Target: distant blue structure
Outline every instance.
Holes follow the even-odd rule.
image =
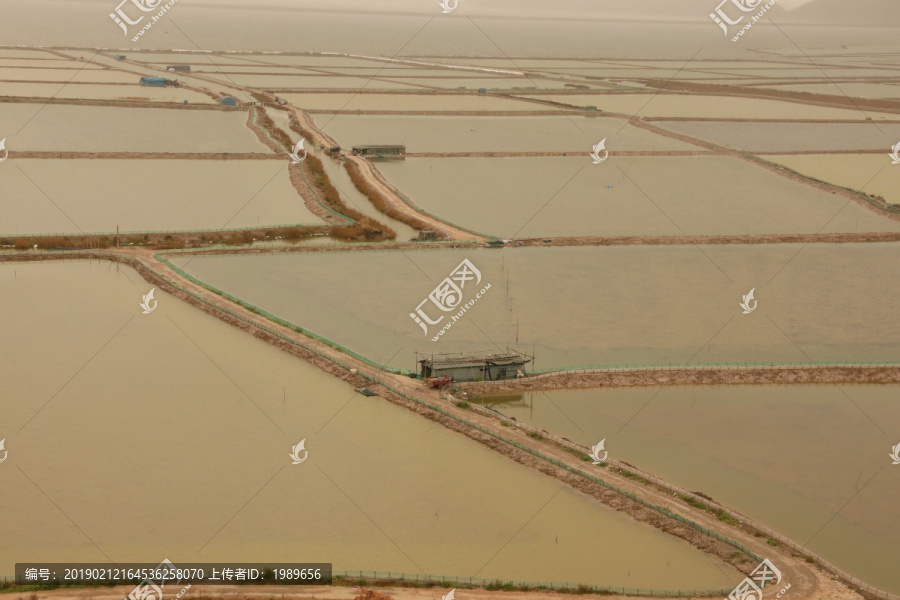
[[[142,77],[140,80],[140,84],[149,86],[166,87],[166,79],[157,77]]]
[[[481,94],[485,94],[487,93],[487,89],[485,88],[479,88],[478,93]]]
[[[231,97],[223,97],[220,101],[221,106],[222,105],[231,106],[236,106],[237,102],[235,98]]]

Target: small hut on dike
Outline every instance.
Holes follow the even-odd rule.
[[[429,358],[417,359],[417,363],[420,367],[419,373],[423,379],[445,375],[452,377],[455,382],[478,381],[494,381],[517,378],[517,376],[525,374],[525,365],[533,361],[531,357],[515,352],[509,351],[505,353],[479,353],[430,354]]]

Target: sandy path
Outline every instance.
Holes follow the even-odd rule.
[[[174,270],[154,259],[152,250],[128,249],[105,253],[94,253],[95,257],[120,260],[135,268],[145,280],[207,312],[315,365],[355,386],[365,386],[375,390],[380,396],[473,439],[519,463],[553,477],[627,515],[685,540],[697,547],[739,567],[745,573],[755,567],[754,561],[729,546],[604,487],[502,441],[499,437],[511,438],[517,443],[576,469],[580,469],[646,501],[671,510],[696,523],[742,544],[758,555],[771,559],[784,574],[784,582],[791,584],[791,598],[798,600],[857,599],[859,595],[848,588],[833,585],[831,574],[811,564],[784,546],[772,547],[748,528],[728,525],[712,515],[675,498],[669,490],[632,480],[614,471],[587,464],[548,440],[537,441],[520,430],[502,426],[498,419],[440,400],[436,391],[426,389],[421,382],[399,375],[382,372],[330,346],[272,322],[182,277]],[[31,260],[55,258],[84,258],[87,254],[60,254],[30,255]],[[309,351],[263,331],[260,326],[309,347]],[[379,380],[419,402],[407,400],[375,382]],[[172,286],[160,276],[199,297],[201,301]],[[421,402],[440,407],[444,415],[425,406]],[[774,597],[778,590],[767,588],[767,598]],[[448,414],[479,427],[474,428],[446,415]],[[13,255],[11,259],[28,260],[25,255]],[[350,368],[340,366],[332,361],[338,361]],[[232,314],[221,313],[219,306]],[[353,374],[349,368],[356,369],[360,374]]]
[[[352,600],[358,594],[354,587],[334,586],[251,586],[204,585],[192,587],[183,598],[187,599],[200,598],[211,600]],[[491,591],[476,589],[456,590],[456,600],[582,600],[586,598],[601,598],[615,600],[626,597],[614,595],[578,595],[544,591]],[[133,586],[120,586],[88,589],[62,589],[40,592],[36,597],[45,600],[122,600],[133,590]],[[451,590],[442,587],[424,588],[387,588],[372,586],[367,588],[387,595],[396,600],[439,600]],[[820,591],[821,600],[834,600],[847,597],[842,595],[844,591],[839,584],[833,583]],[[8,600],[32,600],[32,593],[6,594]],[[172,600],[173,594],[168,594],[164,600]]]
[[[900,220],[900,207],[891,205],[884,201],[850,189],[844,188],[808,177],[781,165],[767,161],[757,156],[753,153],[736,150],[710,142],[670,131],[654,125],[639,118],[633,118],[630,124],[662,136],[667,137],[695,145],[717,153],[727,154],[756,165],[787,179],[799,182],[814,188],[839,195],[852,201],[882,216],[895,220]]]
[[[450,225],[426,214],[415,210],[399,197],[369,161],[363,158],[350,154],[346,154],[343,159],[357,165],[367,182],[378,190],[387,200],[395,210],[414,219],[428,223],[432,230],[442,233],[449,239],[483,241],[485,238]],[[304,129],[313,132],[316,138],[313,142],[318,142],[328,147],[334,147],[340,145],[312,122],[302,110],[294,108],[294,112]]]

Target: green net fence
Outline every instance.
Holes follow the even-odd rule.
[[[649,502],[629,492],[587,473],[458,416],[430,403],[407,394],[376,376],[359,372],[360,377],[380,385],[398,396],[422,406],[480,432],[603,487],[737,549],[757,561],[763,561],[761,557],[738,542],[700,525],[668,509]],[[148,265],[143,264],[152,274],[173,288],[210,307],[312,353],[348,370],[351,366],[330,355],[283,334],[261,323],[212,302],[180,286]],[[185,272],[158,254],[154,256],[183,277],[237,304],[278,324],[308,336],[376,368],[381,366],[334,342],[305,330],[224,292],[206,284]],[[585,586],[573,583],[569,588],[569,582],[549,582],[546,586],[550,589],[590,589],[600,593],[616,593],[641,596],[703,596],[728,595],[731,590],[665,590],[593,586]],[[898,600],[896,596],[874,588],[838,570],[833,565],[821,563],[867,592],[886,600]],[[66,254],[48,255],[48,257],[75,259],[82,255],[105,257],[121,262],[122,256],[109,252],[91,251]],[[545,584],[530,584],[526,582],[499,582],[495,580],[478,580],[480,585],[519,586]],[[472,578],[441,577],[440,581],[461,583],[477,581]],[[424,578],[427,582],[431,576],[397,574],[401,578]],[[367,572],[345,571],[345,575],[364,577]],[[880,365],[884,363],[852,363],[866,365]],[[406,374],[401,371],[385,369],[391,373]],[[171,251],[167,253],[187,253],[190,251]]]
[[[523,451],[637,502],[643,506],[676,520],[707,535],[736,548],[758,561],[763,561],[760,557],[741,544],[706,528],[665,508],[646,501],[639,497],[585,472],[453,414],[439,407],[409,395],[376,376],[360,373],[362,377],[379,385],[405,399],[426,407],[438,413]],[[278,324],[317,340],[329,346],[377,368],[381,366],[333,341],[305,330],[274,315],[197,279],[157,254],[157,259],[170,267],[183,277],[241,306]],[[302,347],[346,369],[351,369],[349,365],[280,333],[268,327],[206,300],[178,286],[159,274],[154,273],[172,286],[213,307],[288,342]],[[395,369],[386,369],[397,374],[409,374]]]
[[[448,587],[483,587],[490,590],[524,591],[541,589],[567,592],[656,597],[662,596],[679,597],[724,597],[731,593],[733,589],[710,589],[672,590],[653,588],[636,588],[590,585],[576,582],[560,581],[530,582],[511,580],[439,575],[411,574],[389,571],[364,571],[347,570],[332,572],[333,578],[349,580],[349,582],[364,585],[372,583],[393,582]]]
[[[346,354],[368,365],[391,373],[407,375],[411,372],[384,366],[344,346],[275,315],[194,277],[162,256],[162,253],[158,253],[154,256],[161,262],[165,264],[181,276],[200,286],[276,323],[325,344]],[[261,327],[271,333],[289,341],[293,340],[233,313],[228,313],[247,322]],[[199,299],[199,297],[181,288],[158,273],[153,272],[158,276],[164,279],[171,285]],[[220,310],[227,310],[204,300],[205,303],[215,307]],[[314,351],[311,347],[300,344],[307,350]],[[331,359],[328,355],[317,353],[322,356]],[[349,369],[348,365],[337,363]]]

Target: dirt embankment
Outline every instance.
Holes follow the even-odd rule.
[[[366,176],[357,162],[344,159],[343,164],[352,182],[359,192],[365,195],[378,210],[390,218],[400,221],[419,231],[428,230],[431,225],[424,220],[404,212],[399,211],[389,197],[380,191]]]
[[[346,586],[303,586],[273,585],[253,586],[208,585],[192,587],[183,598],[187,600],[281,600],[354,600],[356,589]],[[580,594],[536,590],[524,591],[488,590],[481,588],[460,585],[455,594],[459,600],[586,600],[591,598],[609,600],[625,600],[628,596]],[[60,589],[35,593],[13,593],[6,596],[10,600],[119,600],[127,598],[135,586],[119,586],[115,587],[99,587],[87,589]],[[371,582],[369,587],[386,595],[393,600],[439,600],[450,592],[451,588],[435,586],[403,587],[397,583]],[[842,596],[823,589],[821,600],[836,600]],[[651,596],[646,600],[662,600]],[[840,584],[835,583],[832,587],[839,588]]]
[[[867,366],[861,367],[839,366],[824,366],[796,368],[778,367],[751,367],[736,369],[695,368],[687,366],[668,369],[642,369],[554,373],[514,380],[457,384],[460,389],[469,390],[482,394],[560,389],[673,385],[747,385],[751,384],[844,383],[892,384],[900,383],[900,366]]]
[[[725,235],[703,235],[693,236],[683,235],[661,236],[588,236],[569,237],[516,239],[508,243],[513,246],[603,246],[626,245],[693,245],[760,244],[817,243],[861,243],[894,242],[900,241],[900,232],[874,232],[872,233],[757,234]]]
[[[752,98],[774,99],[805,104],[881,112],[900,113],[900,101],[887,99],[857,98],[845,96],[823,94],[731,85],[704,84],[693,82],[668,81],[649,79],[643,81],[648,87],[662,89],[672,92],[683,91],[698,95],[717,95],[738,96]]]
[[[887,203],[882,197],[863,193],[809,177],[781,165],[766,160],[757,156],[753,153],[735,150],[706,141],[680,134],[658,127],[639,118],[632,118],[630,122],[635,126],[660,135],[705,148],[714,152],[727,154],[754,164],[780,176],[793,180],[823,191],[836,194],[853,201],[859,205],[880,215],[895,220],[900,220],[900,206]]]
[[[226,299],[183,277],[167,266],[155,261],[151,252],[144,250],[123,250],[111,252],[0,256],[1,260],[81,259],[88,257],[118,261],[130,265],[148,282],[166,292],[256,337],[309,362],[357,387],[365,386],[376,390],[380,396],[477,441],[519,463],[539,471],[599,500],[639,522],[643,522],[684,540],[747,573],[757,562],[731,546],[634,499],[572,472],[571,468],[595,472],[595,476],[651,504],[675,511],[697,524],[736,541],[757,554],[773,559],[792,586],[792,596],[800,600],[820,600],[829,586],[830,574],[787,549],[768,545],[758,532],[741,525],[729,525],[707,511],[677,498],[657,486],[636,480],[614,470],[586,465],[577,457],[546,440],[538,441],[515,429],[503,427],[499,420],[438,399],[435,392],[424,389],[421,383],[403,376],[379,371],[325,343],[309,338],[300,332],[267,320],[247,308]],[[831,598],[846,600],[858,600],[859,595],[847,588],[840,588]],[[552,459],[554,464],[521,448],[532,449]],[[441,413],[429,406],[441,405]],[[518,446],[503,441],[511,438]]]
[[[49,152],[27,151],[10,151],[9,158],[30,159],[114,159],[118,160],[127,159],[156,160],[283,160],[284,157],[269,153],[185,153],[131,152]]]
[[[289,180],[310,211],[326,222],[332,224],[332,234],[336,237],[348,239],[395,239],[396,233],[391,228],[346,205],[325,171],[320,159],[308,153],[298,165],[291,160],[288,164]],[[255,106],[248,114],[247,126],[256,134],[259,140],[287,161],[291,158],[287,151],[294,146],[290,136],[275,124],[264,108]],[[270,97],[254,95],[264,101],[269,101]]]
[[[430,152],[408,153],[402,156],[408,158],[463,158],[482,157],[486,158],[499,157],[563,157],[568,156],[588,158],[589,153],[584,149],[574,149],[567,152],[553,152],[543,151],[523,152],[501,151],[466,152]],[[710,156],[718,153],[706,150],[686,151],[622,151],[610,152],[609,156]]]
[[[201,248],[211,245],[229,245],[237,247],[226,251],[233,252],[257,241],[284,241],[291,242],[318,236],[328,236],[332,234],[332,228],[326,225],[295,226],[196,232],[182,231],[146,233],[94,234],[84,234],[37,236],[13,236],[0,238],[0,247],[18,250],[102,249],[133,246],[151,248],[155,250],[170,249]]]
[[[435,218],[415,210],[399,197],[392,188],[379,174],[369,161],[361,157],[346,153],[342,158],[349,174],[358,179],[353,183],[369,197],[378,208],[392,218],[405,223],[416,229],[436,231],[441,239],[472,240],[483,241],[482,237],[445,223]],[[306,115],[298,109],[293,109],[296,121],[291,119],[292,127],[306,139],[327,147],[334,147],[339,145],[335,140],[313,125]],[[352,163],[356,166],[351,168],[348,163]]]
[[[310,109],[306,111],[311,114],[332,115],[385,115],[400,116],[404,115],[421,116],[441,116],[464,117],[482,116],[493,117],[550,116],[574,115],[579,116],[606,116],[606,113],[599,111],[586,111],[572,105],[562,105],[559,110],[526,111],[522,110],[400,110],[362,110],[358,109],[346,110]]]
[[[32,103],[60,105],[103,106],[133,108],[155,108],[185,110],[209,110],[226,111],[243,110],[235,107],[221,106],[217,104],[185,104],[181,102],[161,101],[152,101],[148,98],[142,97],[134,97],[111,100],[112,99],[84,99],[19,97],[0,97],[0,103]]]

